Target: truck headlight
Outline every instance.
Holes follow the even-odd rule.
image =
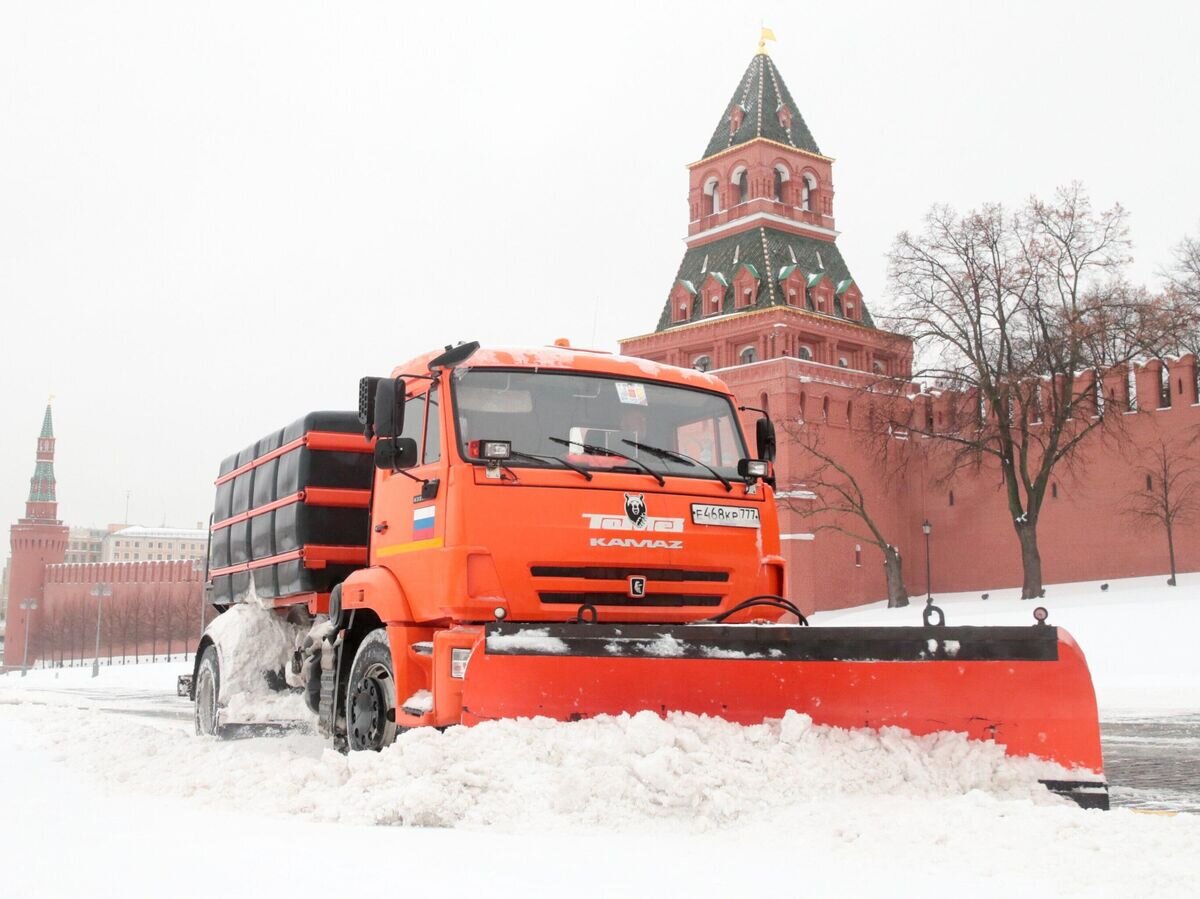
[[[471,653],[471,648],[451,648],[451,665],[450,674],[452,678],[460,679],[464,679],[467,666]]]

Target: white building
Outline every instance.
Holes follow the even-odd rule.
[[[109,534],[110,530],[95,528],[71,527],[69,531],[67,551],[63,562],[70,563],[92,563],[102,561],[103,545],[104,540]]]
[[[189,560],[204,560],[206,556],[208,535],[205,529],[153,528],[138,526],[130,526],[109,534],[104,538],[100,560],[106,562]]]

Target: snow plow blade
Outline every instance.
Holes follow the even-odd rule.
[[[809,715],[815,723],[846,728],[899,727],[918,735],[942,731],[960,732],[975,740],[995,740],[1009,755],[1038,757],[1084,773],[1079,779],[1042,782],[1086,807],[1108,808],[1095,695],[1084,655],[1067,632],[1057,627],[809,627],[785,625],[666,625],[569,623],[536,625],[499,622],[489,624],[470,661],[463,689],[463,722],[538,716],[567,720],[645,710],[705,714],[748,725],[780,717],[789,709]]]

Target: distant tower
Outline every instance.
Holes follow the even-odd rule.
[[[700,160],[689,165],[687,246],[654,332],[621,341],[623,353],[702,370],[726,370],[781,358],[797,360],[815,378],[843,368],[850,377],[907,376],[911,365],[911,345],[876,328],[859,288],[839,250],[834,215],[833,159],[822,154],[776,65],[761,42],[723,112]]]
[[[37,444],[36,462],[24,516],[10,528],[11,562],[7,619],[5,667],[21,666],[27,626],[31,628],[29,646],[29,657],[31,661],[36,657],[37,649],[36,635],[43,611],[43,591],[46,566],[64,561],[68,539],[68,530],[57,517],[56,485],[53,466],[55,446],[51,407],[48,402]],[[39,608],[31,614],[21,608],[22,600],[35,599]]]
[[[719,118],[700,159],[689,165],[687,248],[667,292],[654,332],[621,340],[621,352],[657,362],[715,372],[731,389],[740,404],[766,411],[779,422],[823,424],[824,445],[859,453],[849,439],[856,398],[866,391],[904,390],[911,373],[912,341],[877,327],[837,244],[832,159],[821,152],[777,66],[761,42]],[[780,509],[782,552],[789,566],[787,594],[810,612],[820,602],[846,605],[841,596],[869,596],[877,586],[864,580],[860,545],[844,535],[824,533],[818,539],[800,513],[785,503]],[[809,462],[783,430],[775,465],[777,482],[785,494],[803,483]],[[743,421],[752,434],[755,412]],[[871,405],[859,403],[858,421]]]

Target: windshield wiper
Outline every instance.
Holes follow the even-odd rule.
[[[678,452],[648,445],[635,440],[623,439],[623,442],[662,458],[677,461],[689,465],[699,465],[711,472],[722,484],[728,493],[732,491],[732,483],[718,471],[703,461]]]
[[[591,481],[594,476],[584,468],[573,463],[563,458],[553,456],[537,454],[511,449],[510,455],[516,457],[521,457],[541,461],[550,461],[557,462],[569,469],[575,471],[584,476],[586,480]]]
[[[621,458],[633,463],[655,478],[660,486],[665,486],[665,480],[660,474],[638,459],[618,451],[605,447],[549,436],[549,440],[569,447],[578,446],[587,454]]]

